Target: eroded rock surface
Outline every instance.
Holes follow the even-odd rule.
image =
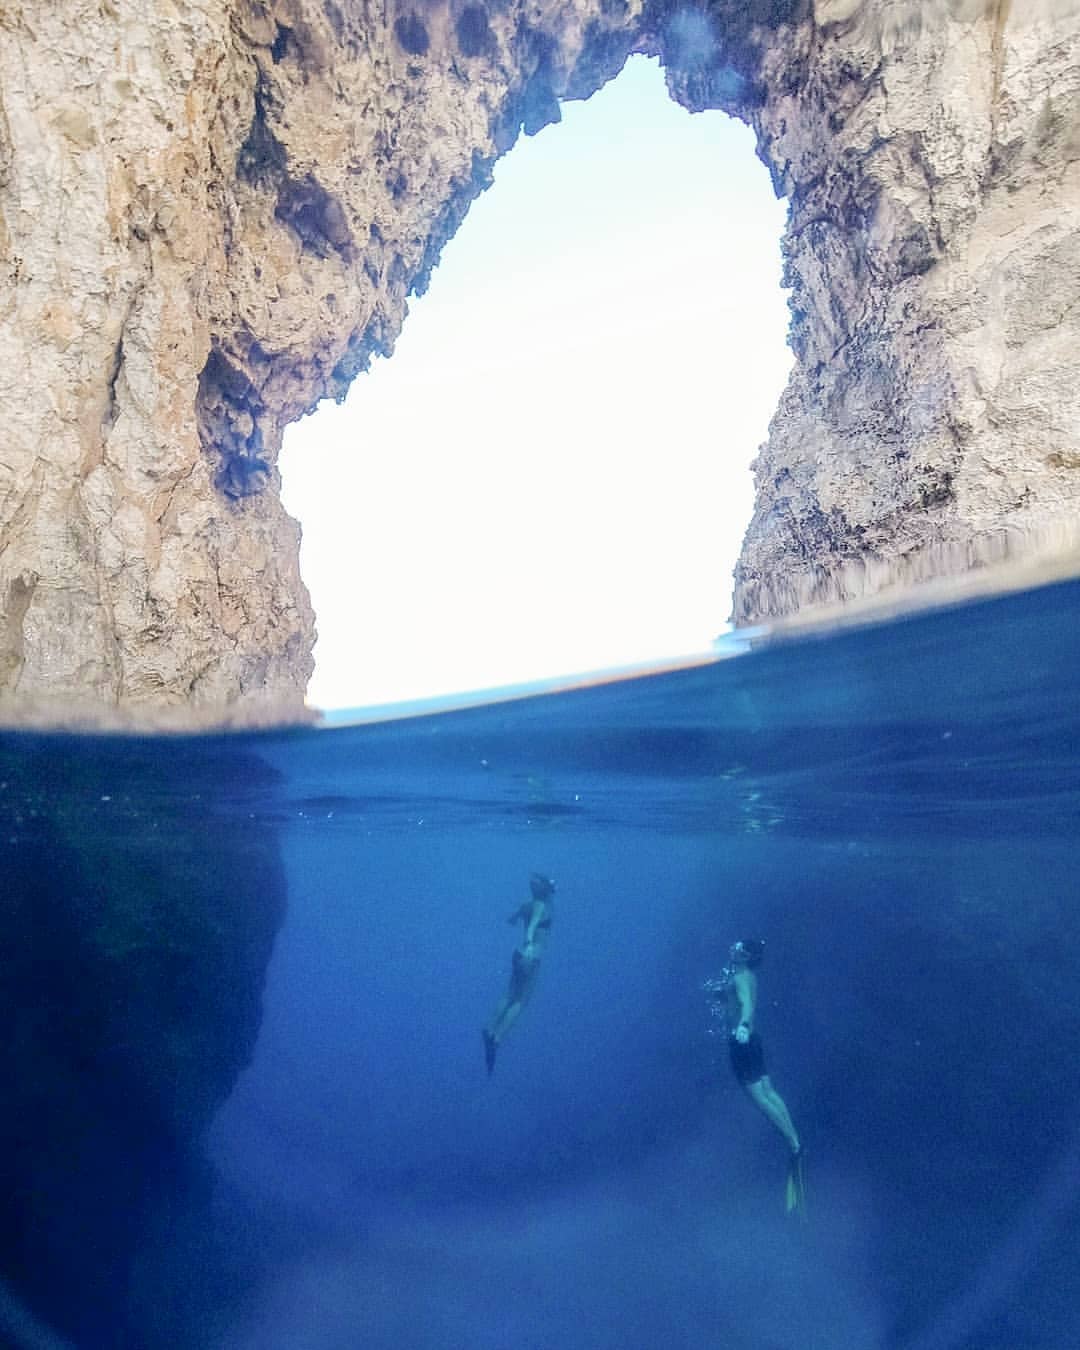
[[[756,466],[756,508],[736,576],[735,616],[741,620],[794,612],[809,604],[851,599],[888,588],[1071,542],[1080,480],[1080,6],[1072,0],[957,0],[935,4],[815,0],[814,22],[800,26],[796,43],[806,55],[771,51],[770,98],[753,117],[779,187],[792,201],[785,243],[796,367]],[[799,72],[790,93],[781,93],[782,70]]]
[[[1077,351],[1080,0],[722,0],[688,6],[630,0],[540,0],[527,4],[416,0],[8,0],[0,14],[0,392],[7,427],[0,454],[0,694],[11,709],[21,698],[98,699],[121,709],[298,707],[310,668],[314,621],[298,569],[298,529],[280,507],[276,463],[283,427],[326,397],[340,397],[374,353],[390,353],[411,293],[422,291],[441,248],[516,137],[557,118],[560,99],[588,97],[636,50],[661,56],[674,97],[691,109],[723,108],[752,122],[778,187],[793,203],[787,250],[797,367],[757,466],[758,506],[737,578],[736,613],[746,619],[874,589],[899,574],[959,564],[1071,509],[1080,455]]]

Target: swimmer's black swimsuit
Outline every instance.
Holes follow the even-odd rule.
[[[743,1044],[736,1040],[733,1034],[729,1037],[729,1050],[731,1066],[737,1081],[745,1087],[760,1080],[767,1073],[761,1039],[754,1031],[747,1042]]]

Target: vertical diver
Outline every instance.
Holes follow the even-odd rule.
[[[488,1075],[493,1072],[498,1046],[515,1023],[532,994],[539,971],[540,961],[552,925],[555,884],[551,879],[535,872],[530,879],[531,897],[509,916],[507,923],[514,924],[521,920],[525,926],[522,942],[513,952],[510,979],[506,994],[482,1033]]]
[[[757,970],[763,959],[765,945],[762,940],[738,940],[729,951],[729,965],[719,986],[709,986],[724,994],[729,1031],[728,1046],[731,1066],[737,1080],[757,1107],[783,1136],[791,1152],[786,1189],[786,1209],[805,1213],[805,1195],[803,1179],[803,1152],[799,1137],[785,1103],[772,1085],[767,1073],[761,1039],[753,1026],[757,999]]]

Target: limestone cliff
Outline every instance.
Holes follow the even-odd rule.
[[[96,697],[119,709],[296,707],[309,671],[314,622],[297,567],[298,532],[279,504],[276,462],[283,427],[326,397],[339,397],[374,353],[390,353],[411,293],[422,291],[441,248],[516,137],[558,117],[560,99],[588,97],[637,50],[661,56],[674,97],[691,109],[723,108],[752,122],[778,187],[793,203],[786,246],[798,364],[758,466],[758,506],[739,572],[735,610],[743,619],[874,588],[901,570],[966,560],[973,542],[1069,510],[1080,453],[1076,380],[1077,190],[1080,0],[723,0],[679,6],[663,0],[66,0],[6,0],[0,8],[0,385],[6,432],[0,454],[0,694],[10,709],[26,699]]]
[[[774,50],[764,73],[772,94],[752,116],[777,184],[792,204],[785,244],[797,365],[756,465],[756,508],[736,576],[735,615],[740,620],[789,613],[816,602],[843,600],[1047,547],[1073,542],[1080,475],[1080,5],[1071,0],[954,0],[940,3],[815,0],[814,20],[800,26],[795,52]]]

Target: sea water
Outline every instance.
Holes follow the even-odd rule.
[[[1080,917],[1077,912],[1080,806],[1080,584],[1071,582],[873,626],[780,643],[688,669],[433,715],[300,731],[197,738],[75,738],[6,733],[0,746],[0,840],[4,861],[3,1000],[6,1036],[1,1315],[10,1345],[268,1350],[704,1350],[1060,1350],[1080,1343]],[[705,989],[738,937],[765,938],[757,1023],[773,1080],[806,1146],[807,1212],[785,1212],[786,1145],[733,1079]],[[535,993],[487,1076],[480,1030],[504,994],[531,871],[555,878],[554,921]]]

